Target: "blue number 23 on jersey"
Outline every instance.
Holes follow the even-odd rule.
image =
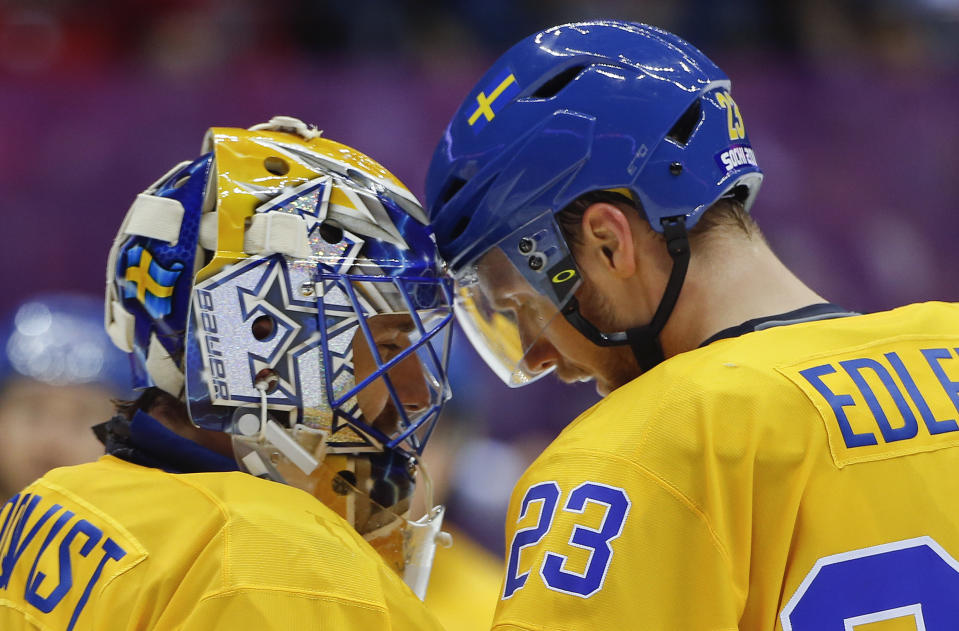
[[[613,554],[610,542],[621,534],[631,503],[624,489],[594,482],[584,482],[569,492],[563,511],[583,514],[588,502],[607,507],[599,528],[576,525],[568,542],[570,546],[592,551],[584,573],[566,570],[567,557],[553,550],[545,554],[539,573],[547,588],[587,599],[602,588]],[[552,526],[562,491],[556,482],[549,481],[533,485],[527,491],[522,501],[519,519],[523,519],[533,503],[542,502],[540,516],[536,524],[516,531],[510,547],[503,598],[507,599],[526,584],[530,571],[519,573],[520,555],[523,549],[538,544]]]

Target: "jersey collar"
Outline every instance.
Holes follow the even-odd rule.
[[[706,346],[718,340],[737,337],[752,332],[775,327],[814,321],[861,315],[859,313],[847,310],[833,303],[818,303],[781,314],[752,319],[735,326],[720,331],[703,342],[700,347]]]
[[[239,470],[235,460],[208,449],[172,431],[144,411],[137,410],[131,421],[119,415],[95,428],[98,438],[105,444],[107,453],[132,463],[176,473],[218,472]]]

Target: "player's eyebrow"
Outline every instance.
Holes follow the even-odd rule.
[[[415,330],[416,326],[411,317],[407,314],[386,314],[372,317],[368,319],[368,323],[373,332],[379,332],[394,331],[400,333],[409,333]]]

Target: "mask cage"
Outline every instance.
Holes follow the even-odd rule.
[[[352,306],[357,328],[354,339],[361,331],[376,367],[370,374],[361,376],[354,373],[354,386],[337,394],[334,370],[325,370],[324,377],[327,398],[334,415],[334,428],[341,419],[388,450],[399,449],[410,456],[421,454],[439,416],[443,404],[450,396],[446,367],[448,362],[453,313],[451,284],[448,280],[426,277],[397,277],[361,274],[340,274],[321,271],[316,275],[317,287],[327,287],[332,283],[342,290]],[[369,300],[361,294],[363,284],[380,285],[385,290],[392,289],[401,301],[394,313],[408,316],[412,325],[409,335],[410,344],[386,360],[376,341],[371,319],[391,313],[381,313],[368,306]],[[419,361],[430,393],[430,399],[426,408],[410,414],[390,372],[404,361]],[[396,431],[388,432],[369,421],[355,400],[378,380],[382,380],[397,416]],[[324,366],[334,366],[334,358],[330,351],[330,305],[320,298],[317,315]]]

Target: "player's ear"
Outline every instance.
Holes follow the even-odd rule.
[[[604,202],[597,202],[589,206],[583,214],[581,228],[583,251],[597,263],[617,276],[624,278],[631,276],[636,272],[635,249],[631,227],[628,219],[623,211],[615,205]]]

